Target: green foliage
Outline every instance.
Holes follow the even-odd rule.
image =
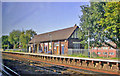
[[[120,58],[115,57],[115,58],[108,57],[110,58],[104,57],[100,57],[98,56],[94,53],[93,54],[97,56],[93,56],[92,58],[97,59],[111,59],[116,60],[120,59]],[[67,55],[73,57],[78,57],[89,58],[89,57],[82,54],[77,55],[75,54],[71,55]]]
[[[25,52],[21,50],[14,50],[16,51],[12,50],[4,50],[7,52]]]
[[[19,48],[20,45],[22,49],[23,48],[27,48],[27,45],[30,40],[31,40],[31,36],[32,38],[35,34],[36,36],[36,32],[31,29],[29,30],[24,31],[26,32],[22,31],[22,32],[18,30],[14,30],[11,32],[10,33],[8,39],[8,41],[14,46],[14,50],[16,48]]]
[[[6,35],[7,36],[2,36],[2,49],[5,49],[13,47],[12,46],[8,40],[8,36]]]
[[[91,41],[90,42],[90,46],[92,47],[97,46],[95,47],[99,47],[103,46],[103,43],[116,49],[119,48],[120,48],[120,25],[119,20],[120,2],[92,2],[90,4],[92,5],[88,6],[83,6],[85,5],[81,6],[81,7],[83,14],[80,18],[80,23],[81,21],[80,26],[81,28],[79,34],[79,38],[83,40],[83,41],[80,42],[84,45],[87,45],[88,41],[88,37],[89,37]],[[113,42],[118,46],[116,47],[115,47],[111,45],[108,43],[106,42],[109,40]],[[85,36],[88,35],[88,31],[89,32],[89,36]]]
[[[35,34],[36,36],[36,32],[31,29],[30,30],[26,30],[26,32],[22,31],[20,36],[20,40],[22,47],[23,48],[27,48],[27,45],[31,39],[32,36],[33,38]]]
[[[88,43],[88,37],[91,39],[89,40],[93,39],[95,41],[90,41],[90,46],[93,47],[91,46],[96,46],[101,43],[97,42],[99,41],[99,36],[98,38],[99,35],[101,30],[101,26],[100,28],[97,22],[98,21],[99,21],[102,16],[103,18],[104,11],[102,6],[106,4],[102,2],[91,2],[91,6],[83,6],[85,5],[81,6],[82,10],[80,10],[84,13],[83,14],[80,18],[80,20],[81,24],[80,22],[81,32],[78,34],[82,34],[80,35],[80,39],[84,40],[81,42],[83,45],[87,45]],[[98,30],[99,28],[100,30]],[[88,35],[89,32],[89,36]],[[92,45],[93,44],[95,45]]]
[[[86,58],[89,57],[82,54],[77,54],[79,55],[74,54],[73,55],[69,55],[67,56],[78,57],[84,57]]]
[[[104,29],[102,33],[106,38],[114,42],[117,46],[118,47],[115,47],[110,44],[106,43],[107,44],[112,47],[114,48],[118,48],[116,49],[120,48],[120,15],[119,17],[120,13],[119,14],[120,10],[120,2],[110,2],[106,3],[106,5],[104,6],[104,10],[105,12],[104,17],[99,20],[101,21],[98,21],[99,25],[103,27]],[[105,42],[104,40],[103,42]]]
[[[10,32],[8,39],[8,40],[14,47],[14,49],[17,48],[17,45],[19,41],[19,36],[20,38],[21,31],[17,30],[12,30],[14,31]]]

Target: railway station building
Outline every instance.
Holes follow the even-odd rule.
[[[29,52],[32,53],[45,53],[49,54],[62,55],[67,55],[68,53],[68,49],[79,49],[83,48],[81,44],[80,43],[81,40],[78,38],[79,27],[77,25],[73,25],[75,26],[59,30],[54,31],[41,34],[37,35],[35,35],[33,39],[29,42]]]

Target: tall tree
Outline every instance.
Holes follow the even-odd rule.
[[[38,34],[37,33],[31,29],[30,30],[26,30],[26,32],[27,44],[28,44],[31,39],[31,38],[35,37],[33,36]]]
[[[120,48],[120,22],[119,24],[120,20],[119,14],[120,8],[120,2],[105,2],[107,3],[101,2],[91,2],[91,5],[89,6],[81,6],[83,14],[80,18],[81,24],[80,23],[81,29],[81,30],[80,34],[84,34],[79,37],[85,40],[82,41],[84,44],[87,40],[88,36],[86,36],[86,32],[89,32],[90,35],[89,36],[91,40],[90,46],[102,46],[102,43],[106,43],[105,44],[116,49]],[[109,41],[108,40],[113,42],[118,46],[116,47],[115,47],[107,42]]]
[[[27,46],[29,42],[31,39],[32,36],[33,38],[35,34],[36,36],[36,32],[31,29],[30,30],[22,31],[20,36],[20,40],[22,47],[23,48],[27,48]]]
[[[93,40],[89,42],[91,43],[90,44],[91,48],[93,46],[98,46],[98,43],[101,47],[101,43],[99,42],[101,33],[100,32],[102,29],[103,28],[98,26],[100,25],[96,22],[98,21],[103,17],[105,12],[104,11],[103,5],[105,5],[105,3],[103,2],[91,2],[89,7],[87,4],[87,6],[83,6],[85,5],[81,6],[81,7],[83,14],[80,18],[80,23],[81,21],[80,25],[80,29],[81,27],[79,34],[80,39],[84,40],[80,42],[82,43],[82,44],[86,46],[87,44],[88,46],[88,38],[89,36],[89,40]],[[84,47],[87,48],[89,47]]]
[[[98,21],[99,25],[103,28],[105,29],[102,31],[102,34],[108,39],[113,42],[118,46],[116,47],[110,44],[104,40],[102,42],[106,43],[105,44],[110,46],[116,49],[118,49],[119,48],[120,50],[120,12],[119,14],[120,10],[120,2],[109,2],[105,4],[107,5],[104,6],[104,10],[105,12],[104,17],[99,20],[101,21]]]
[[[9,43],[7,34],[6,36],[2,36],[2,47],[3,49],[7,49]]]
[[[14,31],[10,32],[8,39],[8,40],[14,47],[14,49],[18,47],[19,40],[20,34],[21,36],[21,31],[17,30],[12,30]]]

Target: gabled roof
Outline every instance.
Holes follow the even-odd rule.
[[[60,40],[64,40],[69,38],[76,29],[77,28],[79,27],[75,25],[74,27],[71,27],[59,30],[54,31],[41,34],[37,35],[33,36],[35,37],[28,43],[35,43],[33,42],[37,43],[42,42],[49,41],[53,40],[51,41]]]

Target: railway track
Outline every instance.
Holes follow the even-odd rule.
[[[33,66],[39,68],[37,69],[48,71],[52,73],[53,74],[66,74],[68,71],[68,74],[102,74],[109,75],[106,73],[104,73],[92,71],[88,70],[75,68],[71,67],[61,66],[63,65],[57,65],[50,63],[46,61],[47,62],[43,61],[41,62],[39,58],[40,57],[36,57],[28,55],[24,55],[14,54],[8,54],[6,53],[2,55],[8,55],[6,56],[11,57],[20,61],[21,59],[21,61],[25,61],[27,65],[31,64],[36,66]],[[42,67],[39,65],[44,64],[51,66],[52,67]],[[112,76],[114,75],[108,74]]]
[[[14,56],[12,55],[11,57],[10,55],[4,55],[4,56],[8,56],[9,58],[12,58],[17,60],[20,61],[21,63],[26,63],[26,65],[29,65],[30,64],[30,67],[31,65],[36,68],[40,70],[44,70],[47,71],[53,74],[96,74],[97,73],[91,72],[89,71],[89,72],[85,72],[85,70],[75,69],[75,68],[65,67],[65,66],[54,65],[55,64],[45,63],[45,62],[39,62],[39,61],[35,61],[35,60],[27,59],[27,58],[26,59],[23,59],[21,57],[16,57],[15,55]],[[46,65],[44,67],[40,65]],[[47,66],[46,66],[47,65]]]
[[[21,76],[13,70],[3,64],[0,64],[1,67],[0,70],[2,74],[2,76]]]

